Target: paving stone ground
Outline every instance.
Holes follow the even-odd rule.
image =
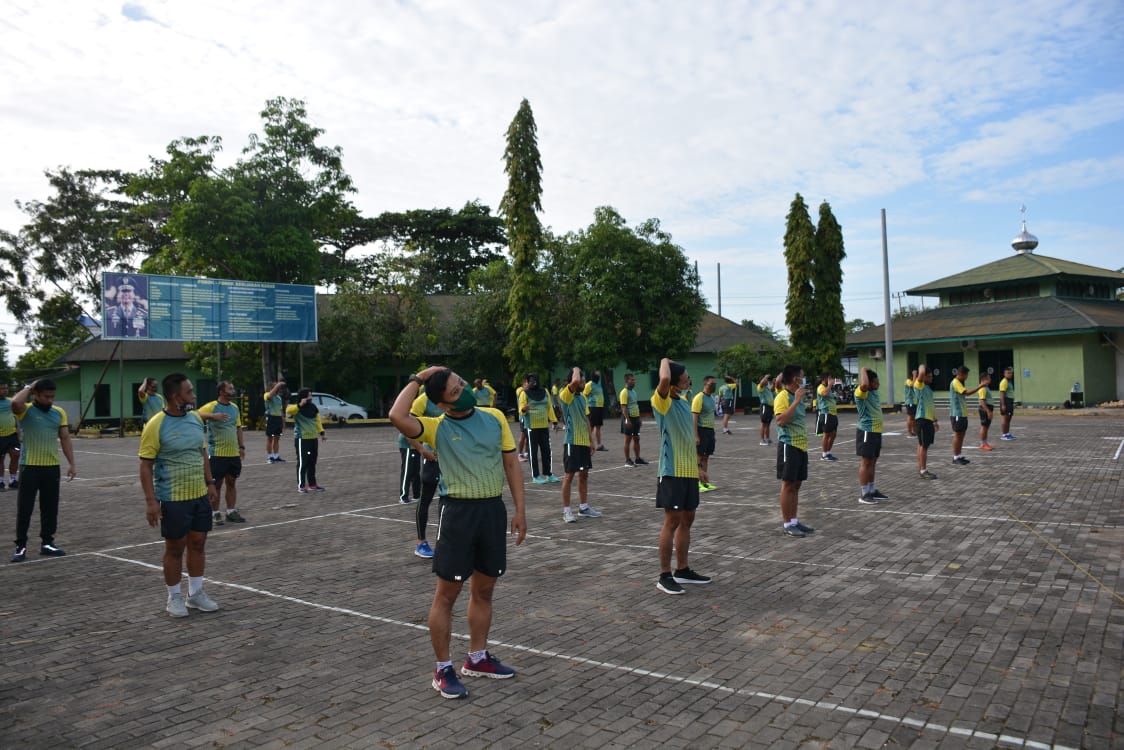
[[[67,557],[0,564],[0,746],[8,748],[251,747],[273,748],[522,747],[862,748],[1123,747],[1124,531],[1124,412],[1023,412],[1015,417],[1016,442],[997,441],[990,455],[969,447],[970,467],[952,466],[947,418],[929,458],[936,482],[917,478],[914,441],[902,434],[903,417],[889,416],[877,485],[893,498],[883,506],[859,506],[852,415],[843,415],[834,465],[813,459],[800,502],[800,520],[818,531],[802,541],[781,535],[774,449],[758,446],[756,416],[737,416],[734,436],[720,436],[711,476],[720,489],[704,495],[694,529],[690,565],[715,580],[673,598],[657,591],[655,466],[624,469],[617,427],[605,428],[610,453],[596,453],[590,496],[605,517],[562,524],[558,485],[532,485],[526,464],[529,538],[509,554],[510,570],[497,587],[491,649],[519,672],[511,681],[468,679],[468,700],[443,701],[429,685],[432,660],[425,620],[434,587],[428,563],[413,556],[413,507],[397,503],[398,452],[391,427],[332,428],[319,460],[323,494],[297,494],[294,463],[267,465],[260,432],[252,434],[238,502],[249,523],[220,527],[208,539],[207,589],[223,610],[172,621],[165,613],[158,532],[147,527],[137,473],[137,438],[76,440],[80,479],[64,485],[57,542]],[[454,658],[462,658],[467,645],[463,595],[454,624]],[[656,461],[654,423],[642,427],[642,455]],[[15,492],[0,495],[9,530],[15,523]]]

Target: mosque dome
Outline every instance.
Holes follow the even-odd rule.
[[[1022,227],[1021,231],[1011,242],[1013,249],[1018,253],[1031,253],[1039,244],[1037,237],[1027,231],[1025,219],[1022,223]]]

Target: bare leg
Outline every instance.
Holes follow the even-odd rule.
[[[453,606],[464,584],[456,583],[437,578],[435,594],[428,618],[428,625],[430,632],[431,642],[436,661],[449,661],[452,613]]]

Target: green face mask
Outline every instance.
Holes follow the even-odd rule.
[[[453,402],[446,402],[453,406],[456,411],[466,411],[476,406],[477,402],[475,395],[471,389],[466,386],[461,392],[457,399]]]

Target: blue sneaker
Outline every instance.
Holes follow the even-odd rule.
[[[515,670],[503,664],[485,650],[484,658],[476,662],[471,662],[467,657],[461,669],[461,674],[465,676],[484,677],[496,679],[506,679],[515,676]]]
[[[427,541],[424,541],[415,547],[414,554],[421,558],[429,559],[434,557],[434,553]]]
[[[546,477],[542,476],[537,476],[532,479],[532,482],[536,484],[545,484],[549,481]]]
[[[552,474],[547,476],[547,481],[551,483],[559,483],[563,480]]]
[[[433,678],[431,683],[433,688],[438,691],[443,698],[452,699],[467,698],[468,692],[458,677],[452,665],[449,665],[439,670],[435,670]]]

